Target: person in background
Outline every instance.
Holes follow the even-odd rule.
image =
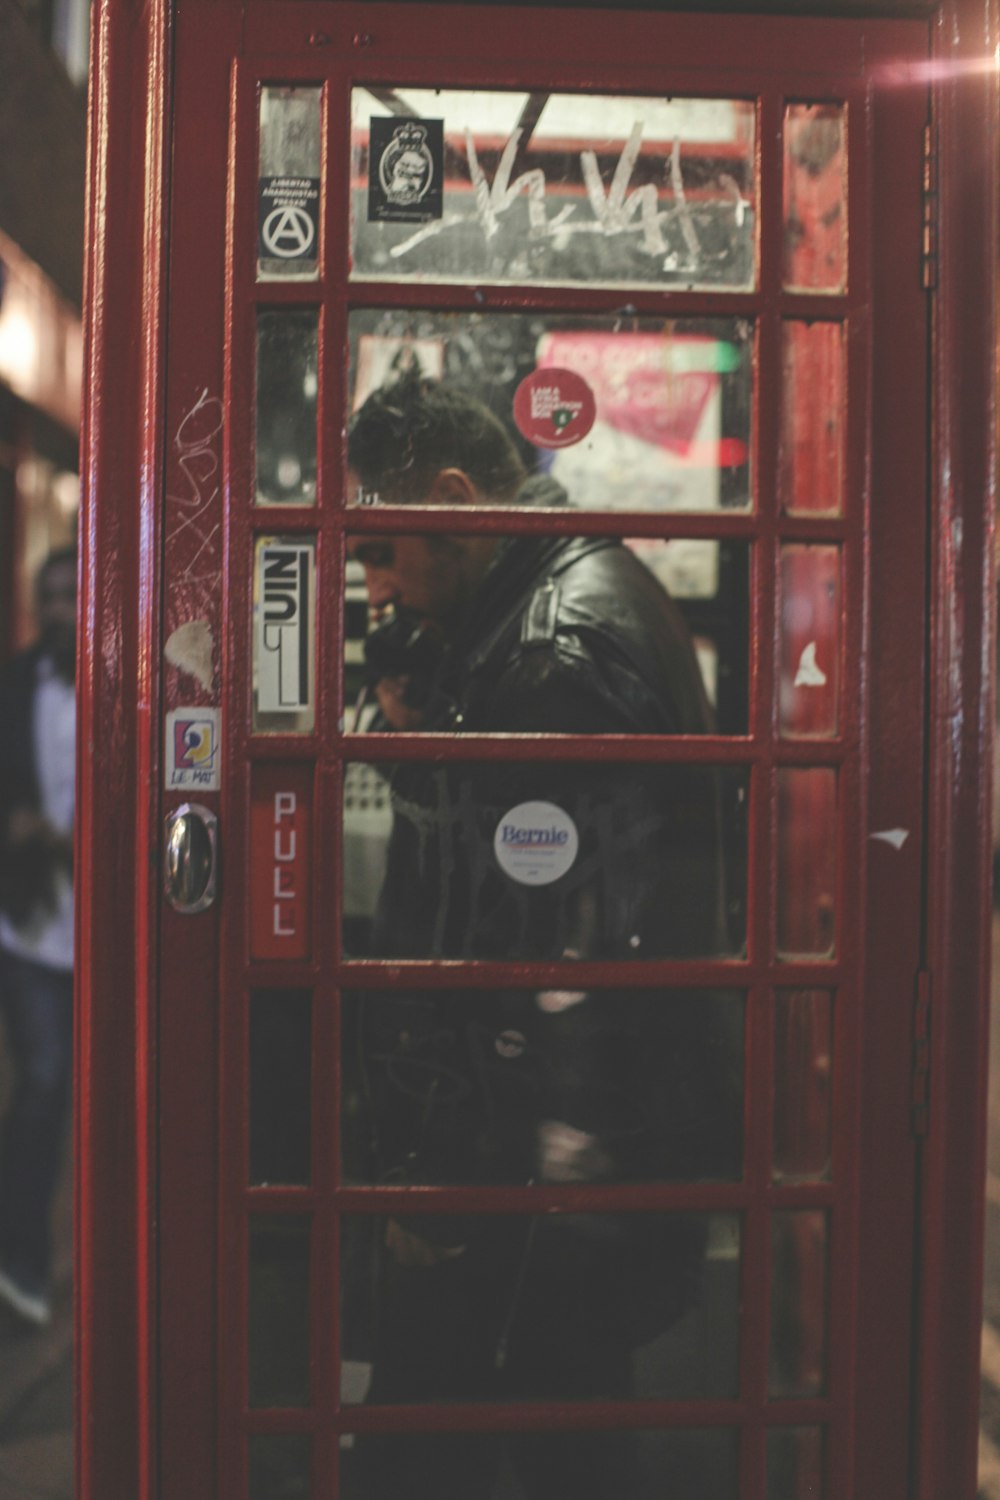
[[[14,1075],[12,1100],[0,1134],[0,1299],[22,1320],[40,1327],[51,1320],[51,1205],[59,1174],[71,1088],[72,1040],[73,899],[72,878],[75,766],[76,553],[72,547],[51,553],[36,576],[36,604],[39,635],[35,645],[15,656],[0,674],[0,1003]]]

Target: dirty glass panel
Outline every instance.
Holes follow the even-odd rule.
[[[846,443],[846,402],[843,324],[786,320],[782,328],[781,447],[779,477],[782,508],[789,514],[812,513],[839,514],[843,507],[844,458]]]
[[[465,1434],[349,1437],[341,1441],[351,1446],[340,1461],[346,1495],[382,1500],[382,1496],[406,1495],[408,1500],[439,1500],[443,1496],[475,1496],[485,1500],[532,1500],[539,1496],[572,1496],[576,1500],[721,1500],[738,1500],[738,1433],[733,1429],[716,1428],[618,1432],[583,1431],[571,1433]]]
[[[386,785],[359,817],[345,794],[343,839],[344,947],[349,957],[527,960],[624,960],[735,955],[743,951],[745,934],[747,770],[735,768],[647,765],[526,764],[506,761],[480,764],[411,762],[347,772],[358,788],[378,776]]]
[[[838,546],[789,544],[781,548],[781,646],[779,683],[781,732],[788,737],[828,737],[837,734],[840,647],[841,591],[841,552]]]
[[[310,1264],[309,1219],[302,1215],[251,1215],[249,1231],[249,1318],[248,1325],[250,1406],[258,1407],[303,1407],[310,1402],[310,1331],[309,1284]]]
[[[823,1470],[824,1429],[816,1427],[770,1428],[767,1435],[767,1500],[823,1500],[825,1490]]]
[[[753,286],[756,198],[753,101],[373,87],[352,92],[352,273],[357,279],[677,287],[747,288]]]
[[[837,797],[836,772],[827,768],[785,769],[778,771],[778,845],[777,948],[780,957],[831,957],[834,951],[836,920],[835,900],[837,861]]]
[[[266,85],[260,90],[259,121],[258,232],[257,280],[315,279],[318,275],[322,96],[320,87]]]
[[[446,314],[401,310],[359,310],[350,316],[349,398],[351,415],[349,504],[455,503],[455,495],[435,480],[437,473],[455,465],[471,476],[479,499],[497,505],[661,512],[746,509],[752,504],[750,467],[753,328],[746,320],[533,314]]]
[[[311,1054],[311,993],[304,990],[258,990],[250,993],[249,1177],[252,1185],[308,1183],[310,1176]]]
[[[343,1359],[351,1361],[348,1399],[370,1404],[454,1401],[733,1397],[738,1385],[740,1221],[734,1214],[633,1214],[409,1216],[388,1220],[359,1215],[343,1221],[342,1291]]]
[[[249,1435],[249,1500],[310,1500],[311,1439],[308,1435],[289,1433],[259,1433]]]
[[[789,1182],[826,1179],[830,1176],[833,1045],[833,997],[829,991],[817,990],[779,991],[775,994],[773,1172],[775,1181]]]
[[[414,1183],[501,1185],[740,1179],[742,1164],[744,995],[734,991],[550,990],[535,991],[431,991],[346,994],[343,999],[341,1130],[344,1176],[348,1182],[375,1184],[404,1177]]]
[[[271,309],[258,311],[256,393],[256,504],[313,505],[317,500],[317,474],[318,312],[314,310]]]
[[[773,1398],[823,1395],[826,1385],[827,1313],[827,1259],[828,1215],[821,1210],[779,1211],[772,1215],[771,1254],[771,1337],[769,1367],[769,1395]]]
[[[258,536],[255,540],[253,590],[252,645],[253,679],[253,732],[309,733],[315,726],[315,657],[316,601],[315,537],[303,534],[292,536]]]
[[[784,121],[784,284],[787,290],[833,293],[845,291],[847,273],[847,185],[846,110],[842,103],[796,103],[786,106]]]
[[[748,721],[749,545],[743,541],[634,539],[483,538],[349,535],[344,630],[346,726],[349,731],[451,729],[457,722],[480,731],[746,734]],[[556,607],[551,617],[536,613],[533,643],[508,662],[512,670],[500,683],[500,640],[486,654],[495,663],[471,682],[466,665],[494,638],[502,620],[529,619],[533,600],[551,597]],[[550,577],[558,586],[559,594],[546,594]]]

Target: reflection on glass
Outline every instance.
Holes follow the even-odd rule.
[[[299,1407],[309,1405],[310,1394],[309,1220],[304,1216],[252,1215],[250,1220],[249,1243],[249,1310],[248,1327],[250,1404],[255,1407]]]
[[[787,321],[782,326],[781,456],[779,478],[782,507],[789,514],[808,513],[838,514],[842,511],[846,422],[846,404],[843,325],[834,323]]]
[[[738,1376],[740,1223],[733,1214],[633,1214],[426,1216],[367,1222],[349,1217],[343,1224],[342,1305],[353,1335],[345,1357],[371,1364],[368,1404],[461,1400],[578,1400],[628,1397],[674,1399],[735,1396]],[[364,1327],[358,1309],[373,1309]]]
[[[618,991],[460,991],[346,994],[343,1003],[341,1119],[345,1177],[354,1182],[377,1183],[399,1177],[422,1183],[516,1184],[738,1179],[742,1169],[743,996],[735,992]]]
[[[406,88],[354,89],[352,96],[352,229],[353,275],[376,280],[534,282],[617,285],[748,288],[754,284],[755,191],[754,101],[413,89]]]
[[[841,603],[840,579],[841,553],[838,546],[788,544],[781,548],[781,601],[780,724],[783,735],[799,737],[825,737],[837,734]]]
[[[347,1494],[375,1497],[406,1495],[407,1500],[440,1500],[444,1496],[475,1496],[485,1500],[538,1500],[570,1495],[575,1500],[659,1500],[662,1496],[683,1500],[738,1500],[738,1435],[735,1430],[716,1428],[615,1432],[587,1430],[565,1434],[546,1433],[361,1436],[351,1439],[352,1446],[341,1465]]]
[[[307,535],[256,537],[254,563],[252,650],[253,672],[253,728],[254,732],[309,733],[315,726],[315,643],[316,621],[315,580],[315,537]]]
[[[318,313],[314,310],[262,310],[258,313],[257,350],[256,503],[312,505],[316,500],[317,472]]]
[[[415,762],[372,768],[363,775],[386,783],[364,816],[356,818],[344,799],[344,885],[353,892],[354,908],[345,908],[344,943],[352,957],[621,960],[726,955],[742,951],[745,931],[746,849],[745,813],[748,778],[746,770],[681,766]]]
[[[782,1397],[818,1397],[826,1391],[826,1242],[828,1238],[828,1217],[819,1209],[798,1209],[771,1215],[771,1356],[768,1363],[768,1394],[775,1400]]]
[[[261,89],[259,117],[258,280],[317,278],[318,272],[319,216],[321,158],[321,88],[290,86],[266,86]]]
[[[583,539],[527,538],[503,540],[379,535],[348,538],[344,632],[347,728],[367,731],[452,729],[542,732],[746,734],[748,720],[749,548],[746,542],[705,539]],[[543,599],[553,606],[550,614],[539,613]],[[516,628],[518,612],[523,621],[520,647]]]
[[[828,1222],[826,1213],[818,1210],[779,1211],[772,1214],[771,1255],[771,1337],[769,1367],[769,1393],[772,1398],[821,1395],[826,1389],[827,1310],[827,1248]]]
[[[308,1183],[310,1172],[311,994],[303,990],[258,990],[250,995],[250,1032],[249,1155],[250,1182],[255,1185]]]
[[[773,1174],[776,1181],[823,1180],[830,1175],[832,1062],[833,1058],[833,1004],[831,992],[819,990],[780,991],[775,995],[774,1102]]]
[[[513,465],[478,476],[484,496],[494,503],[534,506],[569,505],[585,510],[709,511],[750,506],[750,450],[753,331],[744,320],[587,317],[513,313],[464,315],[396,310],[351,313],[349,391],[353,413],[376,391],[391,389],[406,370],[443,384],[437,410],[413,409],[412,422],[380,435],[378,469],[360,475],[361,487],[349,491],[349,503],[408,502],[447,503],[449,496],[418,492],[432,481],[425,464],[410,462],[412,435],[446,419],[448,392],[455,390],[483,404],[506,429],[523,473]],[[450,455],[439,453],[439,469],[453,463],[470,470],[473,452],[484,445],[473,412],[460,412],[451,420]],[[392,409],[405,412],[407,402],[396,399]]]
[[[829,957],[834,950],[836,920],[835,901],[837,858],[837,799],[836,772],[827,768],[783,769],[778,772],[778,849],[777,946],[780,957],[787,958],[798,956]]]
[[[823,1478],[824,1433],[822,1428],[769,1428],[767,1435],[767,1500],[823,1500],[825,1489]]]
[[[309,1500],[311,1492],[310,1479],[310,1439],[307,1435],[291,1433],[254,1433],[249,1437],[249,1500]]]
[[[829,103],[821,104],[791,104],[786,107],[784,126],[784,286],[791,290],[837,293],[845,290],[847,266],[847,220],[846,117],[843,104]]]

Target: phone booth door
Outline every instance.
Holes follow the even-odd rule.
[[[926,536],[927,300],[920,269],[925,90],[892,85],[929,47],[924,23],[496,8],[179,0],[174,12],[161,479],[146,544],[163,707],[149,742],[167,862],[156,903],[158,1492],[165,1500],[264,1497],[789,1500],[903,1497],[909,1477],[915,1198],[911,1007],[921,963]]]

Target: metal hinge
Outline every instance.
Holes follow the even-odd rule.
[[[924,126],[924,145],[922,211],[922,286],[927,290],[936,289],[938,281],[938,161],[937,130],[935,124],[929,123]]]
[[[931,977],[928,969],[920,969],[916,976],[913,1024],[912,1082],[911,1094],[912,1126],[913,1134],[918,1137],[926,1136],[928,1129],[930,1094],[930,1037],[931,1015]]]

